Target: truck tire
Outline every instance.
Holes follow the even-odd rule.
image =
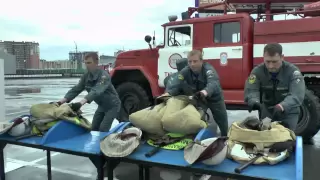
[[[310,139],[316,134],[317,134],[320,128],[320,105],[319,100],[317,96],[315,96],[313,92],[309,90],[306,90],[306,93],[304,101],[301,107],[300,108],[300,115],[298,124],[295,132],[297,136],[302,136],[304,140],[306,140]]]
[[[120,122],[127,121],[129,120],[129,116],[130,114],[145,108],[149,106],[150,102],[149,97],[147,93],[139,84],[132,82],[127,82],[120,84],[116,89],[118,94],[121,101],[121,108],[120,113],[118,119]]]

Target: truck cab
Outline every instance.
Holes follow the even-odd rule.
[[[127,107],[124,109],[140,109],[146,107],[153,103],[153,98],[161,95],[164,91],[164,79],[173,73],[177,73],[176,61],[183,58],[187,58],[187,53],[193,49],[202,49],[204,61],[209,62],[217,71],[220,77],[221,84],[224,91],[226,102],[229,106],[238,105],[244,105],[243,98],[243,94],[244,82],[252,69],[253,63],[252,57],[253,37],[253,18],[249,15],[244,13],[242,14],[232,14],[228,15],[194,19],[188,19],[180,21],[176,21],[177,17],[173,16],[169,16],[169,22],[162,25],[164,29],[164,44],[160,46],[154,47],[149,46],[149,49],[138,50],[123,52],[118,55],[114,68],[111,72],[113,84],[120,89],[120,97],[124,98],[122,101],[124,105],[132,106],[134,104],[138,106],[132,107]],[[135,92],[139,92],[139,96],[135,93],[129,93],[133,89],[130,87],[137,87]],[[146,36],[145,40],[150,43],[152,37]],[[122,95],[123,88],[127,95]],[[129,97],[131,103],[125,99]],[[133,103],[133,101],[137,102],[142,99],[139,103]],[[136,83],[134,85],[129,83]]]
[[[165,32],[165,42],[164,47],[159,49],[158,70],[158,83],[160,87],[164,87],[163,81],[168,75],[177,71],[175,63],[177,59],[186,58],[189,51],[193,49],[198,49],[202,51],[204,60],[214,66],[220,77],[220,81],[225,94],[227,104],[243,104],[243,95],[244,81],[248,76],[253,66],[252,61],[253,33],[253,18],[249,15],[244,13],[242,14],[233,14],[222,16],[217,16],[205,18],[194,19],[190,19],[182,21],[172,21],[163,25]]]
[[[294,20],[273,21],[270,8],[270,4],[266,3],[266,16],[265,21],[261,22],[261,15],[257,14],[257,19],[253,19],[250,13],[246,12],[217,16],[198,18],[189,18],[194,9],[199,10],[199,8],[189,8],[187,12],[189,17],[177,22],[177,16],[169,16],[169,22],[162,25],[164,29],[164,44],[152,47],[150,43],[152,39],[151,36],[146,35],[145,40],[149,45],[148,49],[129,51],[120,53],[117,57],[114,68],[109,72],[112,78],[112,82],[116,88],[122,103],[119,120],[124,121],[128,120],[128,116],[132,113],[150,106],[153,104],[155,97],[159,96],[164,93],[165,85],[165,79],[178,71],[176,61],[187,57],[188,52],[194,49],[200,49],[203,53],[203,59],[214,67],[218,73],[223,90],[225,102],[228,110],[243,110],[248,108],[244,101],[244,86],[246,80],[254,66],[263,62],[263,48],[265,44],[273,42],[278,42],[285,45],[284,52],[289,61],[297,65],[305,76],[306,87],[309,89],[306,92],[304,103],[301,107],[301,114],[297,129],[295,134],[308,138],[313,137],[320,129],[319,79],[318,81],[319,73],[320,51],[315,47],[305,47],[301,44],[315,44],[320,45],[320,17],[305,18]],[[278,6],[274,6],[278,14],[284,5]],[[313,13],[309,10],[307,13],[319,16],[320,13]],[[257,5],[258,12],[261,12],[261,6]],[[298,48],[308,50],[300,52]],[[263,0],[257,0],[260,4]],[[285,8],[282,12],[288,12]],[[295,6],[300,7],[296,2]],[[290,3],[287,7],[291,7]]]

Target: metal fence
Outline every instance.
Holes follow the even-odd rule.
[[[86,71],[83,69],[17,69],[15,75],[28,75],[45,74],[82,74]]]

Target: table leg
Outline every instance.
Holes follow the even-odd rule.
[[[104,158],[99,156],[98,159],[97,163],[98,165],[97,169],[98,175],[98,180],[103,180],[104,178],[104,166],[105,162]],[[114,180],[112,179],[111,179],[110,180]],[[109,179],[109,177],[107,178]],[[109,172],[108,173],[109,175]]]
[[[4,151],[3,151],[6,145],[7,144],[0,144],[0,180],[5,180],[5,168],[4,155]]]
[[[150,178],[150,167],[146,166],[148,167],[144,167],[144,180],[149,180]]]
[[[144,169],[143,165],[139,165],[139,180],[144,180]]]
[[[150,178],[150,168],[149,166],[139,165],[138,164],[139,170],[139,180],[149,180]]]
[[[107,174],[108,180],[113,180],[114,174],[113,172],[116,167],[120,164],[120,161],[118,160],[113,160],[109,159],[108,161],[107,159],[107,170],[108,176]]]
[[[47,158],[47,174],[48,180],[52,180],[51,164],[51,152],[48,150],[46,150]]]

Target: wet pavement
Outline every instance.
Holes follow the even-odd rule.
[[[41,103],[47,103],[59,100],[74,84],[78,82],[78,79],[30,79],[26,80],[6,80],[5,99],[6,97],[6,121],[24,114],[28,114],[29,109],[32,104]],[[5,150],[7,155],[6,178],[8,180],[26,179],[29,180],[42,180],[47,179],[46,168],[46,156],[45,151],[28,148],[18,146],[8,145]],[[89,159],[65,154],[52,152],[52,166],[53,180],[94,180],[96,176],[96,170]],[[315,145],[311,146],[309,145],[304,147],[304,180],[312,180],[320,176],[320,172],[317,165],[320,163],[320,136],[318,132],[315,138]],[[199,178],[192,177],[190,173],[186,172],[172,171],[156,168],[151,169],[152,176],[152,180],[159,180],[163,179],[168,180],[194,180]],[[138,180],[138,167],[135,165],[122,163],[115,171],[116,178],[120,180]],[[229,123],[249,115],[248,111],[228,111]],[[94,102],[89,105],[85,105],[82,109],[85,117],[91,121],[94,112],[97,106]],[[86,93],[82,93],[74,101],[80,100]],[[221,178],[210,178],[216,180]]]

